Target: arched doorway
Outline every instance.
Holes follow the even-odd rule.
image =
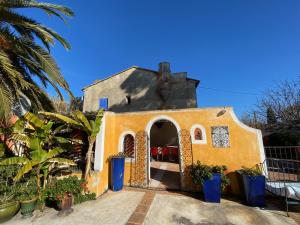
[[[149,143],[148,141],[149,152],[148,156],[149,160],[149,186],[153,188],[172,189],[180,189],[180,166],[179,133],[179,126],[175,121],[170,118],[166,117],[158,117],[149,124],[148,129],[148,133]]]

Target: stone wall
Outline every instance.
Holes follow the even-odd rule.
[[[187,78],[187,73],[181,73],[170,74],[166,77],[163,77],[161,73],[136,67],[131,68],[104,80],[95,83],[84,89],[84,101],[83,110],[88,112],[91,111],[95,111],[99,109],[99,98],[108,98],[108,102],[109,110],[115,112],[125,112],[140,111],[162,109],[169,109],[192,108],[197,107],[196,92],[196,88],[198,81]],[[130,97],[130,103],[127,102]]]

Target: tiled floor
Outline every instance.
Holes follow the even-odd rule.
[[[173,190],[179,190],[180,188],[180,179],[179,168],[179,164],[168,162],[162,162],[152,161],[151,164],[151,180],[149,186],[152,188],[164,189]]]

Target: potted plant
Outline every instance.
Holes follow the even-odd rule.
[[[118,191],[122,190],[124,181],[124,173],[125,159],[126,155],[123,153],[119,153],[119,154],[111,156],[110,158],[111,166],[111,187],[113,191]]]
[[[80,195],[83,190],[85,184],[85,180],[83,179],[79,179],[79,178],[75,176],[72,176],[61,179],[56,179],[51,182],[48,186],[46,190],[47,196],[50,201],[55,203],[57,209],[63,212],[60,213],[68,213],[72,212],[72,207],[74,199],[74,196],[76,196]]]
[[[19,201],[15,200],[15,196],[17,191],[17,185],[13,183],[12,179],[18,168],[15,166],[0,166],[0,223],[7,221],[13,217],[18,211],[19,211],[20,207]]]
[[[221,190],[224,191],[226,187],[230,185],[230,179],[225,175],[225,171],[228,169],[227,166],[223,165],[219,166],[212,166],[211,168],[211,172],[214,174],[220,174],[221,176]]]
[[[32,180],[32,178],[27,181],[21,184],[17,198],[19,201],[21,205],[21,213],[23,216],[23,218],[28,218],[33,216],[33,213],[35,209],[38,197],[38,195],[36,187],[36,181],[34,177]]]
[[[224,166],[210,166],[199,163],[201,162],[197,160],[197,164],[193,164],[190,172],[193,182],[194,183],[202,186],[202,190],[204,195],[204,199],[207,203],[208,202],[220,203],[222,187],[226,187],[229,183],[229,179],[225,176],[224,172],[227,168]]]
[[[238,171],[237,172],[242,175],[242,178],[246,200],[248,205],[253,206],[261,207],[265,205],[265,177],[262,173],[258,166],[254,168],[250,168],[244,167]]]

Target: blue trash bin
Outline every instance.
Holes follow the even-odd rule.
[[[111,189],[114,191],[118,191],[122,190],[123,186],[124,178],[124,170],[125,158],[123,157],[112,157],[111,160]]]
[[[244,187],[246,198],[247,204],[251,206],[261,207],[265,205],[265,176],[260,175],[256,176],[251,176],[243,175],[243,179]]]
[[[220,203],[221,195],[221,174],[215,173],[213,173],[211,179],[208,179],[204,181],[202,187],[204,195],[204,200],[207,202]]]

